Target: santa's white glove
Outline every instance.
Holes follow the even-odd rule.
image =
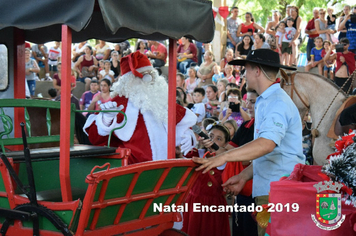
[[[106,111],[110,110],[111,111],[119,111],[123,109],[125,107],[122,105],[121,104],[118,108],[116,102],[109,101],[100,105],[101,109],[101,110]],[[102,120],[104,125],[109,126],[110,126],[113,120],[117,114],[117,112],[104,112],[102,115]]]
[[[187,129],[183,134],[181,138],[182,138],[181,143],[181,150],[185,156],[192,148],[194,148],[196,146],[197,142],[195,135],[193,131],[189,129]]]

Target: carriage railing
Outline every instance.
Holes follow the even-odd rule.
[[[60,110],[60,103],[51,101],[43,100],[19,99],[0,99],[0,114],[1,120],[3,124],[3,131],[0,132],[0,143],[3,153],[7,152],[6,151],[5,146],[22,145],[22,138],[18,137],[10,137],[14,126],[13,121],[7,113],[7,108],[22,109],[24,113],[24,117],[22,121],[25,122],[28,138],[28,144],[60,142],[60,137],[59,133],[54,135],[51,131],[53,124],[53,117],[51,117],[51,109],[56,109]],[[29,109],[33,108],[40,108],[45,109],[44,120],[44,124],[37,124],[43,122],[31,116],[36,116],[39,114],[30,114]],[[37,125],[41,125],[41,129],[46,129],[45,134],[47,135],[37,136],[33,133],[34,126],[39,126]],[[71,106],[71,119],[69,122],[72,131],[74,131],[74,115],[75,107],[73,103]],[[73,146],[74,144],[74,132],[71,131],[70,140],[70,145]]]

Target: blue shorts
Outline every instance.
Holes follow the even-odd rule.
[[[330,67],[327,67],[325,64],[324,67],[323,71],[334,72],[335,72],[335,66],[334,65]]]
[[[28,88],[29,86],[30,95],[33,96],[35,95],[36,84],[36,80],[27,80]]]

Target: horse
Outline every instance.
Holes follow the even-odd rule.
[[[331,80],[319,75],[306,72],[299,72],[291,73],[280,70],[281,78],[282,76],[281,86],[293,100],[299,111],[301,118],[302,119],[309,109],[312,120],[312,133],[314,137],[313,151],[314,165],[322,165],[327,162],[326,157],[335,151],[330,146],[331,139],[327,137],[328,132],[335,117],[336,112],[347,98],[347,94],[343,91]]]

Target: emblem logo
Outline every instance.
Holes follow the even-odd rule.
[[[339,192],[342,186],[343,185],[339,183],[335,183],[331,181],[324,181],[314,185],[317,191],[316,198],[316,214],[311,214],[312,219],[316,225],[318,227],[324,230],[334,230],[340,227],[342,223],[343,223],[345,219],[345,215],[341,215],[341,195]],[[336,192],[334,193],[321,193],[326,190]]]

